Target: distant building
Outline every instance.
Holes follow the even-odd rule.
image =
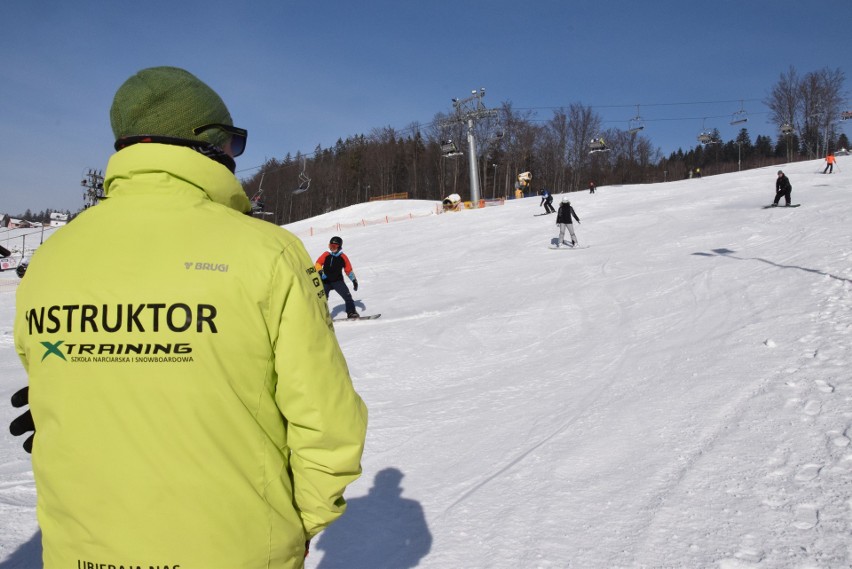
[[[9,229],[25,228],[29,228],[33,227],[38,226],[32,222],[27,221],[27,220],[12,218],[8,215],[4,215],[2,219],[2,226]]]
[[[67,224],[68,222],[69,215],[65,213],[51,212],[50,215],[50,227],[57,227],[62,226]]]

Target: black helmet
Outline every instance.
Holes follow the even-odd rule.
[[[338,236],[333,236],[330,240],[329,242],[330,246],[331,244],[335,244],[339,247],[337,248],[342,248],[343,242],[342,238]]]

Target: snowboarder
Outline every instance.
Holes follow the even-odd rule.
[[[596,189],[596,185],[594,181],[590,181],[589,186],[589,188],[590,194],[594,194]]]
[[[555,213],[555,209],[552,205],[553,197],[547,189],[543,188],[538,193],[542,196],[542,200],[539,206],[544,206],[546,214]]]
[[[577,220],[580,224],[580,220],[572,206],[567,196],[564,196],[557,214],[556,224],[559,228],[559,234],[556,246],[559,247],[564,244],[569,245],[564,239],[566,228],[572,239],[570,246],[576,246],[578,241],[573,228],[572,218]]]
[[[791,195],[792,187],[790,182],[782,170],[778,170],[775,188],[776,186],[776,194],[772,206],[777,207],[782,196],[785,198],[785,206],[791,206]]]
[[[321,276],[326,298],[332,289],[341,296],[345,303],[345,308],[348,318],[359,318],[360,314],[356,310],[353,298],[343,278],[344,274],[352,281],[354,291],[358,291],[358,282],[348,257],[342,251],[343,239],[337,235],[330,239],[327,251],[318,258],[315,265]]]
[[[823,174],[829,173],[833,173],[833,167],[836,161],[836,159],[833,153],[829,152],[825,159],[826,163],[826,166],[823,172]]]

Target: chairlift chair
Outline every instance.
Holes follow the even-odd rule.
[[[841,112],[841,120],[845,120],[852,119],[852,111],[845,111]]]
[[[637,115],[628,121],[628,128],[627,132],[630,134],[634,134],[644,129],[644,122],[639,112],[639,105],[637,105]]]
[[[697,137],[699,142],[704,145],[717,144],[721,142],[721,140],[713,135],[713,133],[711,132],[704,131]]]
[[[299,175],[299,185],[296,189],[292,191],[292,194],[297,195],[305,192],[310,188],[311,178],[307,176],[305,171],[306,159],[304,156],[302,159],[302,170]]]
[[[441,141],[441,147],[442,157],[447,158],[463,155],[458,149],[455,143],[451,140]]]
[[[589,144],[590,154],[600,152],[606,152],[610,150],[606,145],[603,137],[598,137],[592,139]]]
[[[731,126],[747,123],[748,119],[747,113],[743,110],[741,110],[734,113],[731,118],[730,124]]]
[[[741,106],[740,110],[732,114],[731,118],[730,125],[735,125],[742,124],[748,121],[748,117],[747,113],[744,109],[742,100],[741,102]]]
[[[250,199],[251,209],[251,214],[254,216],[266,216],[273,215],[273,213],[265,211],[265,204],[262,200],[263,190],[261,189]]]
[[[700,133],[697,138],[701,144],[706,145],[720,142],[718,138],[713,135],[715,134],[712,130],[708,130],[705,126],[706,118],[702,122],[702,129]]]
[[[258,190],[250,199],[251,211],[251,215],[264,215],[264,203],[265,202],[261,201],[264,191],[262,187],[263,180],[265,176],[265,173],[263,173],[260,180]]]
[[[641,117],[636,116],[629,121],[628,130],[627,132],[630,134],[634,134],[644,129],[644,125],[641,121]]]
[[[783,135],[788,135],[792,134],[794,130],[792,125],[789,123],[785,123],[781,125],[780,130]]]
[[[311,180],[303,171],[299,175],[299,179],[300,183],[297,189],[293,190],[292,194],[300,194],[306,192],[309,188]]]

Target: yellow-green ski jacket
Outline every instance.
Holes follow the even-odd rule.
[[[32,458],[46,569],[113,568],[223,569],[302,568],[306,541],[344,513],[343,489],[359,476],[368,412],[353,386],[331,323],[321,283],[301,242],[286,230],[244,215],[250,204],[233,174],[225,167],[189,148],[146,143],[127,147],[111,157],[105,176],[105,199],[61,229],[37,250],[19,287],[16,300],[15,345],[28,372],[30,408],[37,428]]]

